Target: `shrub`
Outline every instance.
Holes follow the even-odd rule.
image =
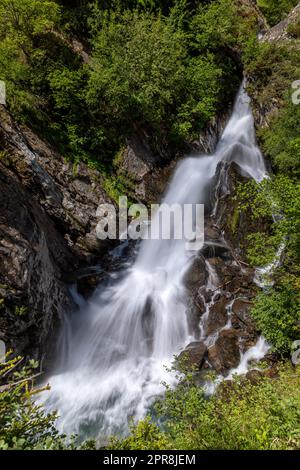
[[[119,123],[124,132],[130,132],[138,125],[151,127],[158,134],[171,127],[176,137],[187,138],[195,128],[201,128],[214,113],[218,91],[218,81],[220,71],[215,64],[213,56],[188,58],[186,35],[181,31],[173,31],[167,21],[161,16],[156,17],[127,11],[121,15],[115,13],[103,14],[102,27],[94,42],[93,67],[89,83],[88,104],[100,114],[109,115],[112,122]]]
[[[90,441],[80,445],[76,445],[75,435],[69,438],[59,433],[55,426],[55,422],[57,417],[56,413],[47,414],[41,406],[36,404],[33,399],[34,395],[42,392],[46,388],[34,388],[35,378],[39,375],[38,370],[38,363],[32,360],[25,366],[20,369],[20,365],[23,359],[20,357],[10,358],[12,353],[9,353],[7,363],[0,363],[0,450],[53,450],[51,449],[63,450],[81,448],[94,448],[94,443]]]
[[[300,123],[300,106],[294,105],[290,97],[288,97],[284,102],[283,106],[280,110],[278,115],[272,119],[269,127],[260,131],[260,137],[262,140],[264,152],[271,158],[276,170],[285,174],[289,174],[299,176],[300,172],[300,139],[299,135]]]
[[[298,449],[300,444],[300,433],[299,429],[300,417],[299,409],[300,401],[299,387],[300,383],[300,373],[299,368],[294,371],[287,366],[283,366],[278,379],[261,378],[256,385],[251,384],[248,380],[237,378],[226,386],[226,383],[220,385],[216,394],[209,399],[205,397],[204,391],[195,384],[194,380],[190,377],[182,381],[176,389],[167,391],[165,396],[157,406],[159,418],[163,420],[163,430],[152,424],[148,418],[131,429],[131,435],[123,440],[112,438],[110,449],[150,449],[154,441],[162,449],[195,450],[265,450]]]
[[[257,0],[258,6],[262,12],[265,16],[270,26],[274,26],[282,20],[298,2],[298,0]]]
[[[258,327],[263,333],[267,341],[271,344],[274,351],[286,355],[290,353],[293,341],[299,338],[300,332],[300,298],[299,289],[296,284],[296,279],[291,276],[285,276],[284,280],[274,288],[266,292],[263,292],[256,297],[254,307],[251,311],[252,316],[256,321]]]

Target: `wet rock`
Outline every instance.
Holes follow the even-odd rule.
[[[95,229],[99,219],[96,215],[98,204],[111,202],[104,192],[100,173],[81,163],[75,169],[72,163],[68,162],[25,126],[20,127],[15,123],[5,107],[0,106],[0,137],[6,158],[0,160],[0,190],[1,194],[0,209],[0,262],[1,266],[0,284],[9,286],[1,304],[0,335],[7,345],[19,353],[33,357],[40,358],[54,336],[61,320],[67,312],[76,308],[70,296],[66,281],[77,269],[95,262],[111,247],[111,243],[98,240]]]
[[[225,375],[229,372],[230,369],[237,367],[240,361],[240,353],[238,341],[238,336],[236,331],[231,329],[221,331],[214,345],[208,349],[208,359],[211,365],[216,371]]]
[[[250,313],[252,305],[253,304],[249,301],[244,299],[238,299],[235,299],[232,305],[232,323],[236,325],[237,328],[247,327],[255,330],[255,322],[251,316]]]
[[[208,289],[204,286],[201,286],[198,292],[199,294],[202,298],[205,303],[209,303],[212,300],[213,292],[212,290]]]
[[[189,344],[183,352],[181,352],[178,358],[180,364],[181,360],[184,364],[184,365],[191,366],[195,366],[199,368],[200,369],[203,365],[207,349],[206,345],[201,341],[196,341],[198,342],[193,342]]]
[[[222,285],[224,281],[224,276],[222,270],[224,267],[224,261],[219,257],[214,257],[216,256],[207,258],[207,261],[214,272],[216,277],[216,284],[218,284],[214,287],[218,287]]]
[[[199,336],[200,332],[199,326],[200,320],[206,309],[204,301],[202,296],[200,295],[196,295],[192,297],[191,296],[188,300],[187,311],[187,317],[189,330],[190,334],[195,336],[196,338]]]
[[[243,353],[248,349],[256,344],[259,334],[256,328],[255,322],[251,316],[250,312],[252,303],[244,299],[236,299],[232,305],[232,314],[231,318],[232,326],[238,332],[240,339],[240,347]]]
[[[187,289],[194,292],[204,285],[207,278],[207,274],[206,270],[205,261],[202,256],[196,257],[191,266],[185,275],[183,281]]]
[[[240,166],[233,162],[223,162],[218,163],[215,177],[213,194],[211,196],[213,200],[218,201],[215,217],[215,224],[225,233],[226,243],[234,255],[233,258],[240,258],[244,260],[247,248],[247,235],[252,232],[268,232],[271,220],[262,217],[259,222],[253,220],[249,210],[241,210],[239,206],[239,201],[235,196],[237,193],[236,189],[240,183],[244,183],[248,181],[248,175],[242,175]]]
[[[211,225],[207,225],[205,228],[205,240],[214,241],[219,241],[221,237],[221,235],[220,230],[216,227]]]
[[[262,371],[255,369],[254,369],[247,372],[246,377],[251,383],[252,385],[256,385],[261,381],[264,376],[264,374]]]
[[[86,299],[90,298],[93,293],[99,284],[104,280],[106,273],[102,273],[100,274],[90,275],[84,276],[78,279],[77,282],[77,288],[78,292],[82,297]]]
[[[31,357],[41,357],[42,351],[53,334],[58,323],[66,312],[75,307],[70,297],[68,289],[62,279],[63,270],[71,269],[74,263],[73,256],[62,236],[56,229],[52,221],[33,197],[20,184],[14,173],[0,166],[0,182],[1,204],[0,229],[0,284],[2,285],[3,295],[0,307],[0,333],[7,346],[12,348],[19,353],[25,354],[30,350]]]
[[[217,240],[211,240],[205,239],[204,247],[203,247],[202,251],[203,257],[208,258],[219,257],[225,260],[230,259],[230,255],[229,250],[225,243]]]
[[[206,335],[209,336],[215,333],[223,327],[225,326],[228,320],[228,316],[226,306],[227,308],[228,302],[226,299],[222,298],[211,306],[207,320],[204,327]]]

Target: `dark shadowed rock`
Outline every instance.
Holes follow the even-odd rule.
[[[226,306],[227,308],[228,303],[227,299],[222,298],[215,303],[214,303],[210,309],[209,314],[207,320],[205,324],[205,332],[207,336],[209,336],[215,333],[220,329],[226,325],[228,318],[227,311]]]
[[[199,326],[200,320],[205,311],[205,304],[203,299],[201,295],[196,294],[195,296],[191,296],[188,300],[187,305],[187,309],[186,311],[189,329],[190,334],[195,336],[196,338],[199,336],[200,332]]]
[[[207,274],[206,270],[205,261],[203,257],[201,256],[197,256],[199,257],[196,257],[191,266],[185,275],[183,281],[188,290],[192,291],[192,292],[204,285],[207,278]]]
[[[256,369],[254,369],[247,372],[246,377],[251,383],[253,385],[257,385],[262,379],[264,375],[265,374],[261,371]]]
[[[252,306],[251,302],[244,299],[237,299],[233,302],[232,309],[232,315],[231,319],[232,323],[232,327],[238,332],[240,339],[240,346],[243,353],[248,349],[256,344],[259,334],[257,330],[255,322],[250,314],[251,306]]]
[[[75,172],[73,166],[25,126],[18,126],[4,107],[0,105],[0,142],[5,151],[5,157],[0,162],[0,265],[0,284],[6,286],[0,307],[0,338],[17,352],[23,354],[41,358],[64,314],[75,307],[70,297],[66,282],[68,278],[74,283],[74,272],[79,268],[98,261],[102,254],[112,247],[110,243],[98,240],[95,229],[99,219],[96,215],[98,204],[110,202],[101,185],[102,179],[100,173],[80,163]]]
[[[51,220],[38,204],[19,183],[12,172],[0,166],[1,215],[0,220],[0,262],[1,266],[0,283],[5,287],[0,308],[0,338],[17,352],[25,354],[30,350],[31,357],[40,357],[41,353],[59,321],[68,310],[75,307],[71,301],[67,287],[62,280],[63,269],[72,269],[73,259],[72,254],[60,233],[56,229]]]
[[[111,244],[106,240],[102,241],[97,238],[96,231],[96,226],[100,218],[95,214],[100,203],[113,203],[102,188],[103,178],[97,170],[91,169],[82,162],[77,165],[75,172],[73,163],[67,161],[45,142],[25,126],[19,127],[4,107],[0,105],[0,138],[4,145],[8,161],[7,165],[18,177],[20,185],[27,190],[28,194],[37,201],[40,206],[47,214],[59,232],[65,239],[68,245],[76,255],[91,263],[95,258],[95,254],[106,251]]]
[[[182,353],[180,353],[179,357],[179,361],[183,361],[185,366],[186,365],[191,366],[196,366],[200,369],[204,361],[207,349],[206,345],[201,341],[197,341],[199,342],[194,342],[190,343]]]
[[[238,341],[238,337],[237,332],[231,329],[221,331],[221,332],[214,345],[208,349],[208,359],[211,365],[216,371],[225,375],[229,372],[230,369],[237,367],[240,361],[240,353]]]
[[[243,299],[235,299],[232,305],[232,322],[236,324],[237,328],[238,326],[242,327],[243,325],[248,327],[252,329],[255,329],[255,322],[252,318],[250,314],[250,309],[251,311],[252,304],[250,301]]]

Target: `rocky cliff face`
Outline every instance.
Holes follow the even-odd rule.
[[[181,151],[174,155],[167,145],[156,143],[154,151],[146,131],[140,129],[132,137],[128,139],[125,148],[121,153],[117,165],[117,173],[125,183],[126,188],[133,199],[148,204],[154,204],[158,201],[166,186],[179,159],[183,157],[184,152]],[[212,154],[223,130],[230,114],[230,108],[215,117],[199,135],[198,139],[186,145],[186,153],[189,154]]]
[[[263,41],[269,42],[290,41],[293,39],[289,31],[289,26],[295,24],[299,20],[300,10],[300,2],[289,14],[286,18],[272,28],[266,31],[266,32],[262,38]]]
[[[240,173],[239,168],[236,164],[220,163],[215,177],[216,183],[216,192],[213,199],[220,201],[215,207],[213,215],[206,217],[205,238],[205,243],[204,247],[187,274],[185,280],[189,295],[189,312],[191,332],[196,332],[201,340],[188,346],[182,356],[187,355],[187,363],[197,367],[203,372],[211,369],[226,376],[229,370],[238,366],[242,356],[249,348],[255,346],[260,334],[250,314],[253,299],[257,292],[257,287],[254,281],[254,269],[247,265],[245,261],[245,255],[243,243],[245,236],[250,231],[249,223],[238,214],[236,218],[236,227],[232,223],[235,218],[234,192],[237,184],[242,183],[245,179]]]
[[[96,210],[99,204],[110,200],[102,189],[100,174],[81,163],[74,173],[73,167],[28,129],[17,127],[3,105],[0,110],[0,137],[2,149],[0,163],[1,216],[0,221],[0,297],[1,301],[0,338],[17,351],[25,353],[29,351],[31,356],[40,356],[63,314],[74,307],[66,284],[74,275],[76,269],[96,262],[109,245],[97,240],[95,229],[97,223]]]

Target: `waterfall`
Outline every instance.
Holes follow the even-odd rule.
[[[65,432],[84,432],[91,435],[105,435],[115,432],[125,432],[129,417],[140,418],[144,416],[156,396],[164,391],[162,382],[175,383],[175,376],[165,368],[171,365],[174,355],[179,353],[192,339],[189,335],[186,308],[187,293],[182,280],[195,255],[186,250],[185,240],[145,240],[141,243],[136,260],[119,279],[114,279],[104,287],[98,288],[90,300],[83,305],[77,300],[81,307],[65,324],[62,336],[62,346],[55,374],[50,377],[51,390],[47,393],[45,405],[47,410],[57,410],[59,415],[58,427]],[[167,204],[207,203],[219,161],[236,162],[244,175],[259,181],[267,175],[263,158],[255,142],[254,124],[248,97],[242,86],[238,94],[232,115],[213,155],[202,155],[186,158],[179,163],[163,199]],[[214,272],[209,270],[209,282],[214,283]],[[158,212],[151,223],[157,223]]]

